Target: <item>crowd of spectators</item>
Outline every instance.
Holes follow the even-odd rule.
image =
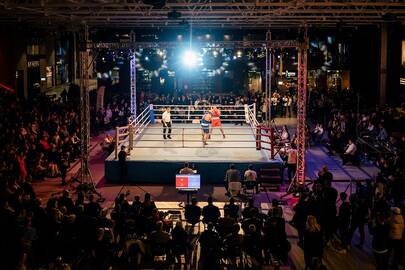
[[[95,134],[107,130],[109,130],[118,126],[122,126],[127,125],[128,119],[131,115],[130,106],[127,100],[123,99],[114,99],[110,102],[107,103],[105,107],[96,108],[98,110],[92,113],[92,125],[94,129],[93,132]]]
[[[26,182],[13,190],[9,188],[2,189],[0,218],[2,267],[6,269],[69,269],[67,265],[76,269],[109,269],[114,265],[130,264],[137,269],[147,267],[155,269],[176,263],[189,263],[197,241],[200,245],[199,262],[201,269],[219,269],[224,263],[231,264],[243,263],[246,259],[253,265],[257,267],[271,261],[276,261],[282,264],[286,264],[290,247],[285,230],[285,223],[282,209],[275,199],[273,206],[267,214],[261,214],[253,204],[253,199],[242,211],[233,198],[224,207],[224,215],[213,203],[212,197],[208,197],[208,204],[201,208],[195,198],[185,208],[185,222],[171,218],[174,213],[159,211],[148,193],[143,194],[145,200],[141,201],[139,196],[134,196],[132,203],[128,201],[129,193],[121,193],[115,201],[114,208],[111,212],[102,208],[92,194],[86,198],[80,191],[75,199],[66,189],[60,196],[52,196],[43,207],[29,183]],[[195,235],[194,224],[200,226],[200,222],[205,223],[205,230]],[[66,268],[52,268],[52,265],[64,265]]]
[[[52,177],[61,176],[64,183],[66,174],[71,162],[77,159],[80,151],[79,118],[77,104],[61,98],[56,101],[45,95],[38,96],[34,102],[30,102],[18,100],[16,94],[5,92],[1,92],[1,99],[0,112],[1,118],[0,123],[2,131],[0,135],[1,152],[0,157],[0,183],[8,185],[21,184],[26,181],[37,180],[41,180],[47,177]]]
[[[398,269],[404,261],[404,219],[403,215],[405,208],[404,202],[405,188],[403,178],[396,178],[386,182],[383,176],[379,175],[375,181],[370,180],[365,182],[356,181],[354,191],[349,197],[345,191],[340,193],[330,184],[334,177],[325,166],[319,173],[311,191],[301,193],[298,203],[294,207],[295,214],[292,223],[297,229],[299,237],[298,245],[302,247],[304,251],[306,268],[313,263],[312,259],[316,257],[321,258],[326,247],[330,247],[335,251],[345,254],[350,251],[352,244],[361,251],[364,247],[366,235],[365,227],[367,226],[371,239],[371,247],[375,257],[376,269],[387,269],[390,261],[393,269]],[[354,234],[358,230],[360,235],[358,242],[354,244]],[[306,243],[309,235],[310,243]]]
[[[327,144],[330,154],[341,154],[344,162],[349,161],[357,166],[360,161],[360,154],[363,159],[369,158],[375,161],[382,159],[394,166],[403,166],[405,158],[405,136],[400,133],[404,131],[396,124],[393,108],[389,107],[380,107],[376,106],[371,109],[365,109],[358,107],[355,103],[356,98],[354,93],[345,92],[337,93],[320,94],[316,92],[312,93],[309,105],[311,119],[315,127],[311,129],[310,137],[314,143],[322,142]]]

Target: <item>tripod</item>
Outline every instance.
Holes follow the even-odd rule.
[[[99,197],[98,200],[99,202],[103,202],[106,200],[102,196],[97,190],[95,184],[94,184],[92,175],[90,170],[88,166],[81,166],[74,176],[72,176],[70,185],[72,185],[72,182],[76,182],[80,184],[76,187],[76,192],[83,192],[84,194],[88,194],[90,193],[95,194]]]
[[[280,198],[282,199],[292,194],[294,194],[294,196],[298,197],[300,193],[304,192],[306,189],[306,187],[304,183],[299,183],[297,178],[296,175],[298,174],[295,174],[288,187],[285,194],[283,194]]]

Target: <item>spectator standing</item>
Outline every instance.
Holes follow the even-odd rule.
[[[197,205],[198,203],[197,199],[192,197],[191,204],[187,204],[185,208],[185,215],[186,221],[192,225],[192,227],[193,227],[200,222],[201,212],[201,208]]]
[[[313,263],[313,258],[317,258],[321,259],[323,255],[323,241],[320,227],[315,217],[310,214],[307,219],[307,226],[306,230],[304,234],[304,252],[305,266],[305,270],[310,269]]]
[[[387,221],[383,213],[377,213],[376,218],[372,221],[371,225],[370,234],[373,235],[372,246],[376,263],[376,270],[384,270],[388,269],[389,257],[389,242],[390,226]]]
[[[288,178],[290,182],[291,182],[294,177],[295,177],[297,164],[297,150],[294,148],[296,147],[292,147],[288,150],[287,155],[287,164]]]
[[[244,180],[246,185],[246,182],[253,183],[252,186],[254,185],[256,192],[258,192],[258,185],[257,178],[257,174],[253,167],[254,166],[250,164],[244,174]]]
[[[120,180],[123,181],[127,180],[127,169],[126,158],[127,154],[125,150],[125,146],[123,144],[121,147],[121,150],[118,155],[118,160],[120,171]]]
[[[224,184],[227,192],[227,194],[229,194],[228,191],[229,183],[232,182],[241,182],[241,177],[240,172],[236,167],[234,164],[231,164],[229,168],[226,172],[224,180]]]
[[[347,195],[345,192],[341,192],[340,195],[341,204],[339,207],[338,222],[339,230],[339,234],[342,246],[346,252],[349,245],[349,232],[350,226],[351,210],[351,206],[349,201],[347,201]]]
[[[404,221],[404,219],[401,213],[401,209],[397,207],[393,207],[395,208],[392,208],[392,215],[390,219],[389,220],[390,229],[389,236],[390,240],[390,244],[392,251],[393,256],[392,265],[392,269],[397,269],[404,251],[403,246]]]

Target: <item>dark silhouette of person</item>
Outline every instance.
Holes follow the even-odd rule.
[[[123,144],[121,147],[121,150],[118,155],[118,159],[120,174],[120,181],[127,180],[127,169],[126,158],[127,154],[125,150],[125,146]]]

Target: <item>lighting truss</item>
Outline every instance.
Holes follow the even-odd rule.
[[[32,24],[50,25],[56,23],[66,26],[67,24],[78,25],[84,22],[93,27],[127,27],[132,28],[155,27],[177,27],[182,20],[192,23],[194,27],[249,27],[260,28],[276,27],[280,28],[300,26],[304,23],[311,25],[333,26],[339,23],[358,25],[381,23],[388,17],[404,21],[405,17],[404,5],[402,0],[279,0],[235,0],[231,1],[223,0],[210,1],[206,0],[166,0],[166,4],[161,8],[154,8],[150,5],[145,5],[143,1],[123,0],[108,1],[104,0],[77,0],[59,1],[25,0],[18,1],[12,0],[1,0],[0,5],[0,23],[9,22],[26,22]],[[174,10],[181,15],[179,19],[168,19],[168,13]]]

